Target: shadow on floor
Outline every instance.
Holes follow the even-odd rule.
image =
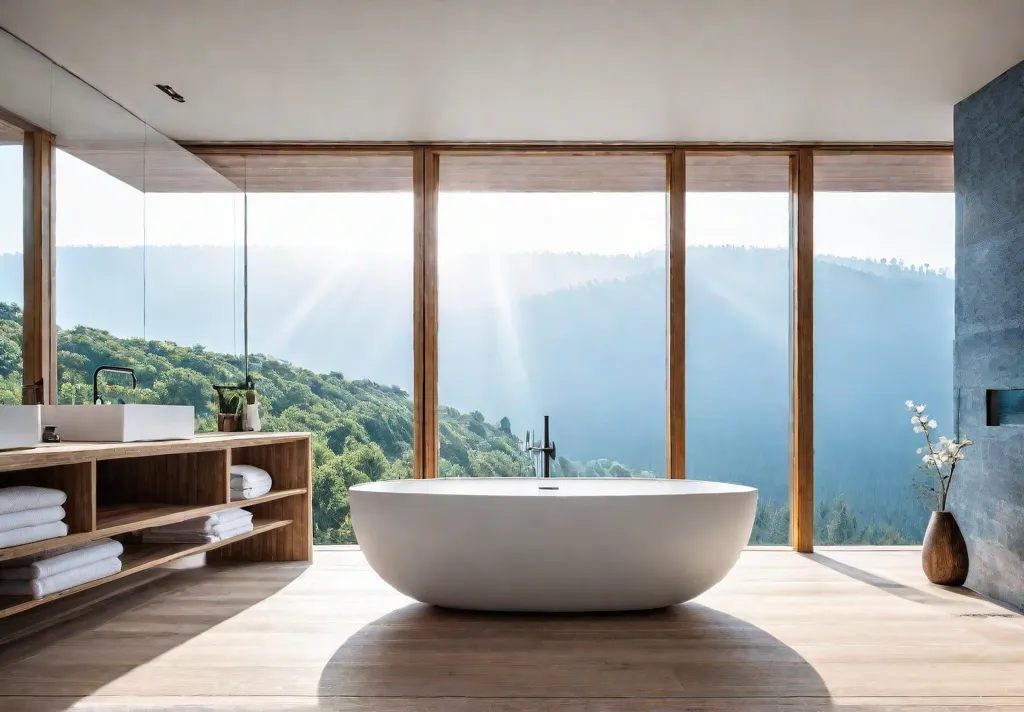
[[[361,628],[336,651],[320,676],[318,692],[323,709],[337,709],[333,697],[370,697],[363,703],[376,712],[415,710],[421,712],[463,712],[495,708],[505,712],[553,710],[574,712],[599,708],[611,712],[634,710],[701,710],[709,700],[764,700],[804,698],[816,709],[831,709],[829,690],[814,668],[792,649],[762,629],[725,613],[693,603],[637,613],[568,615],[500,614],[449,610],[416,603],[390,613]]]
[[[240,565],[214,566],[172,574],[123,598],[102,603],[73,619],[21,640],[0,647],[0,709],[6,710],[4,698],[21,696],[17,709],[44,712],[55,712],[73,707],[78,701],[134,669],[185,643],[275,594],[300,576],[310,565],[301,564],[277,564],[271,567]],[[144,655],[130,665],[70,663],[66,665],[42,664],[58,683],[73,680],[74,694],[65,694],[48,687],[47,680],[25,674],[27,669],[37,669],[52,647],[71,643],[80,647],[94,645],[98,651],[116,644],[120,641],[126,645],[144,640]],[[152,622],[132,623],[135,616],[146,616],[146,610],[151,604],[157,606],[178,594],[192,595],[198,586],[215,585],[234,578],[246,585],[233,587],[233,595],[197,604],[195,612],[158,625]],[[104,630],[105,624],[125,622],[129,630]]]
[[[983,595],[965,587],[953,587],[930,584],[925,589],[907,585],[837,560],[825,554],[813,553],[800,555],[810,560],[827,567],[841,574],[867,584],[905,600],[926,605],[948,605],[951,601],[938,593],[951,594],[982,604],[989,604],[1007,611],[1007,618],[1024,613],[1010,605]],[[961,615],[974,615],[969,613],[961,613]]]
[[[827,555],[817,553],[799,554],[799,555],[848,577],[869,585],[906,600],[918,603],[929,604],[941,602],[941,598],[924,590],[903,584],[868,571],[839,561]]]

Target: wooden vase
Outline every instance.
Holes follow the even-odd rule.
[[[219,413],[218,416],[218,431],[223,432],[237,432],[241,431],[241,427],[242,419],[240,415]]]
[[[969,563],[967,546],[960,529],[952,513],[947,511],[934,511],[931,516],[924,538],[922,554],[923,569],[929,581],[935,584],[950,586],[963,586],[968,574]]]

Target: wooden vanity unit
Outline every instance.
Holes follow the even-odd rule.
[[[219,433],[197,436],[190,440],[134,443],[58,443],[0,453],[0,486],[29,485],[58,488],[67,492],[66,513],[68,536],[0,549],[0,562],[107,537],[115,537],[125,542],[120,573],[42,598],[0,596],[0,619],[204,551],[209,562],[245,562],[308,561],[312,560],[311,441],[309,433]],[[180,522],[233,507],[243,507],[253,513],[254,531],[221,541],[207,544],[142,544],[134,534],[148,528]],[[273,488],[266,496],[230,502],[230,465],[247,463],[267,470],[273,476]]]

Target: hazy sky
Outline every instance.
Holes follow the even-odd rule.
[[[439,208],[439,257],[475,252],[496,253],[538,251],[631,254],[665,247],[666,201],[664,194],[550,194],[442,193]],[[57,232],[59,245],[240,245],[243,215],[241,196],[226,194],[145,194],[59,150],[57,164]],[[412,194],[305,194],[254,194],[249,196],[249,239],[251,245],[292,245],[342,257],[370,253],[411,254]],[[908,264],[953,268],[953,194],[818,193],[815,197],[815,251],[845,257],[901,259]],[[788,196],[780,193],[692,193],[687,196],[687,244],[782,247],[788,244]],[[0,145],[0,253],[21,251],[21,147]]]

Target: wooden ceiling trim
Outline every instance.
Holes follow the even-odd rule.
[[[442,190],[496,192],[664,192],[664,148],[626,144],[466,145],[438,148],[442,163]],[[411,149],[363,145],[208,145],[190,146],[202,160],[236,187],[253,192],[370,192],[411,190]],[[829,148],[815,149],[817,191],[946,192],[952,191],[951,150],[947,145],[854,145],[826,144]],[[788,172],[783,160],[799,149],[789,144],[749,145],[688,145],[688,190],[699,192],[771,192],[788,190]]]
[[[20,127],[5,121],[0,116],[0,145],[23,145],[25,132]]]
[[[650,154],[655,153],[666,155],[677,149],[684,149],[688,152],[739,152],[747,154],[755,152],[796,154],[801,148],[810,148],[817,152],[933,153],[948,154],[952,152],[952,142],[889,142],[877,143],[855,142],[555,142],[437,142],[415,141],[371,142],[289,142],[283,143],[261,142],[246,142],[186,141],[179,144],[195,154],[277,155],[291,153],[367,153],[380,155],[409,154],[417,148],[428,148],[436,153],[516,153],[520,154],[561,152],[566,154],[597,155],[616,153]]]
[[[450,154],[441,156],[441,191],[519,192],[614,192],[618,193],[641,192],[666,192],[666,157],[662,154],[643,154],[569,155],[558,153],[536,153],[523,155],[506,155]]]
[[[901,153],[894,154],[839,152],[815,153],[814,160],[814,191],[869,192],[953,192],[953,154]]]

